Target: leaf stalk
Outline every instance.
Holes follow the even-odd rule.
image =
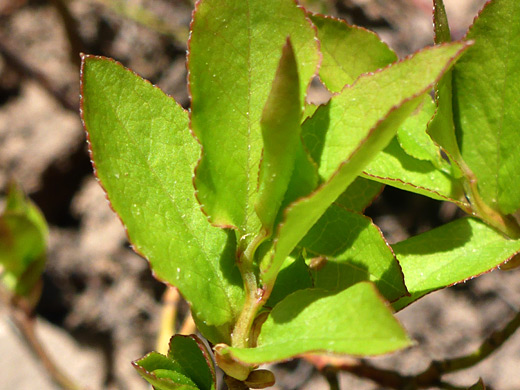
[[[247,246],[245,250],[241,250],[240,245],[246,241],[242,238],[239,246],[237,260],[238,266],[241,273],[244,284],[245,296],[245,300],[243,308],[236,322],[232,335],[232,346],[239,348],[246,348],[250,346],[253,341],[250,337],[251,329],[253,322],[258,311],[266,301],[264,297],[264,290],[259,288],[257,278],[254,267],[254,255],[261,242],[267,237],[266,233],[263,229]]]

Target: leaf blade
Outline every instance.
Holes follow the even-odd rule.
[[[509,240],[501,234],[477,219],[471,218],[463,218],[393,245],[393,249],[401,265],[405,278],[406,284],[411,296],[402,298],[393,305],[398,310],[428,293],[460,282],[489,271],[498,266],[520,251],[520,240]]]
[[[520,194],[510,183],[520,180],[520,161],[517,157],[520,152],[520,134],[517,127],[520,122],[520,77],[516,65],[520,58],[520,43],[518,39],[520,32],[520,2],[497,0],[488,2],[468,32],[466,39],[475,41],[474,45],[467,52],[453,70],[453,83],[454,119],[463,159],[477,177],[479,192],[483,199],[488,205],[504,214],[514,213],[520,206]]]
[[[279,66],[260,122],[264,147],[260,169],[258,194],[255,204],[255,209],[261,221],[267,237],[271,236],[276,217],[291,179],[298,150],[301,143],[300,136],[301,127],[300,122],[302,110],[299,95],[299,80],[296,61],[290,39],[287,39],[287,43],[283,48]]]
[[[311,13],[310,18],[317,29],[323,57],[319,72],[320,78],[328,89],[332,92],[339,92],[347,84],[351,84],[362,74],[380,69],[397,60],[397,55],[374,33],[361,27],[349,25],[343,20]]]
[[[191,112],[191,127],[202,145],[204,152],[197,168],[195,181],[201,203],[215,225],[238,228],[242,234],[257,233],[259,225],[254,208],[262,143],[259,122],[278,64],[277,55],[289,35],[296,55],[301,84],[299,101],[303,104],[306,86],[317,67],[319,56],[312,26],[301,9],[291,0],[261,2],[249,0],[213,1],[198,2],[193,18],[188,60],[189,74],[189,85],[192,103]]]
[[[156,277],[176,286],[190,303],[194,314],[210,325],[230,324],[238,312],[243,295],[239,275],[234,267],[234,237],[221,229],[211,227],[201,212],[194,196],[191,181],[193,167],[201,150],[189,133],[187,113],[168,96],[116,62],[102,57],[84,56],[82,64],[82,118],[88,134],[91,155],[96,173],[110,200],[112,208],[117,212],[126,227],[129,238],[135,249],[149,260]],[[198,280],[206,280],[202,288]]]
[[[307,234],[299,245],[306,250],[307,258],[314,257],[320,257],[324,260],[316,267],[311,266],[315,287],[333,291],[341,291],[360,281],[368,280],[374,283],[382,295],[389,301],[394,301],[407,294],[402,271],[390,247],[379,230],[368,217],[344,209],[333,204]]]
[[[262,327],[256,348],[227,348],[235,359],[251,364],[259,364],[284,360],[305,353],[334,353],[361,356],[382,354],[409,346],[410,340],[372,284],[366,282],[362,282],[334,295],[319,289],[300,290],[288,296],[275,307]],[[328,318],[336,318],[335,322],[330,322]]]
[[[307,132],[314,137],[311,142],[321,135],[324,139],[317,143],[318,147],[310,148],[303,132],[304,141],[314,161],[318,163],[320,176],[326,181],[310,195],[295,202],[286,209],[284,221],[279,225],[276,242],[271,252],[264,256],[260,264],[262,284],[271,284],[276,277],[277,271],[284,260],[329,206],[361,172],[367,163],[382,149],[386,146],[394,135],[399,125],[418,105],[423,96],[464,49],[464,44],[454,44],[426,50],[409,59],[370,76],[361,77],[352,87],[343,89],[342,94],[336,96],[325,106],[321,106],[312,117],[305,122],[303,129],[311,125],[319,130]],[[421,78],[416,80],[416,89],[401,83],[401,77],[408,77],[411,71],[420,69]],[[424,63],[426,68],[413,69],[418,64]],[[427,68],[431,78],[424,77],[424,72]],[[345,132],[345,126],[349,128],[350,132]],[[397,92],[394,88],[404,87]],[[433,60],[439,54],[438,62]],[[360,105],[351,104],[357,101]],[[330,134],[325,130],[330,129]],[[373,93],[377,90],[377,96]]]

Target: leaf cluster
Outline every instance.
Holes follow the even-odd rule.
[[[520,193],[514,184],[520,173],[519,159],[520,89],[515,65],[519,62],[520,3],[513,0],[492,0],[483,9],[463,41],[452,43],[442,1],[435,1],[434,24],[437,43],[402,60],[373,33],[334,18],[308,13],[292,0],[205,0],[197,2],[191,25],[188,59],[191,105],[188,112],[154,86],[111,59],[87,55],[82,58],[81,108],[95,171],[113,207],[123,221],[135,250],[147,258],[157,278],[178,288],[189,303],[200,333],[215,345],[216,361],[229,377],[246,383],[258,365],[310,353],[332,353],[362,356],[382,354],[410,346],[411,341],[392,314],[426,294],[496,268],[520,251],[520,228],[516,219],[520,205]],[[362,213],[385,184],[455,204],[471,215],[390,247],[376,225]],[[182,388],[213,388],[214,382],[188,374],[175,349],[181,338],[173,338],[170,356],[149,355],[136,363],[146,379],[159,389]],[[329,102],[317,107],[305,101],[310,82],[316,75],[333,94]],[[195,337],[189,350],[208,354]]]

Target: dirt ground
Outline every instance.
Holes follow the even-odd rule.
[[[91,389],[146,389],[147,385],[134,371],[129,362],[154,349],[164,287],[152,278],[146,261],[131,251],[121,224],[111,211],[102,191],[93,177],[78,111],[78,51],[113,57],[159,86],[183,105],[187,105],[185,46],[192,5],[190,0],[70,0],[65,2],[72,16],[72,32],[67,33],[63,17],[58,11],[62,0],[0,0],[0,194],[4,191],[9,178],[17,179],[43,211],[50,225],[50,242],[43,294],[37,309],[40,336],[61,366],[81,384]],[[424,369],[432,359],[441,359],[470,352],[494,329],[500,328],[520,307],[519,272],[495,271],[467,283],[428,296],[397,315],[416,341],[415,347],[391,356],[374,359],[374,364],[412,374]],[[352,22],[375,30],[402,56],[431,43],[431,0],[307,0],[314,10],[331,12]],[[390,241],[395,242],[456,217],[456,210],[426,198],[387,189],[368,211]],[[4,307],[0,312],[0,390],[55,389],[45,372],[20,340]],[[449,377],[455,385],[469,386],[481,378],[494,389],[511,390],[520,388],[520,334],[516,334],[493,356],[475,367]],[[278,381],[274,389],[327,389],[326,382],[313,366],[303,360],[274,366]],[[461,38],[484,2],[480,0],[445,0],[454,38]],[[379,389],[373,383],[342,373],[341,389]]]

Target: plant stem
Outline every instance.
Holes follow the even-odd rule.
[[[85,51],[85,46],[81,37],[78,32],[79,30],[78,24],[76,20],[70,12],[68,6],[68,2],[65,0],[50,0],[50,2],[54,7],[56,9],[62,20],[63,24],[68,40],[70,47],[69,54],[71,62],[79,67],[81,62],[80,57],[80,53]]]
[[[266,234],[262,230],[248,245],[246,249],[242,251],[239,244],[238,266],[241,273],[244,284],[245,296],[245,300],[244,305],[235,325],[232,335],[232,347],[244,348],[248,347],[253,340],[250,340],[250,331],[257,312],[262,307],[265,302],[263,290],[258,288],[257,277],[255,273],[253,260],[256,249],[265,238]]]
[[[515,221],[504,216],[485,203],[478,190],[478,186],[477,179],[474,173],[466,164],[459,153],[457,153],[456,160],[457,165],[461,170],[466,180],[466,192],[475,214],[487,223],[500,231],[509,237],[515,239],[520,237],[520,226]]]
[[[326,367],[322,372],[322,374],[328,382],[330,390],[340,390],[338,374],[338,370],[334,368],[330,367]]]
[[[419,377],[427,377],[433,374],[438,376],[464,369],[474,366],[486,358],[502,346],[507,339],[520,327],[520,312],[517,312],[511,321],[502,329],[494,332],[473,352],[468,355],[462,357],[436,362],[432,362],[431,366]]]
[[[186,316],[178,333],[183,335],[187,335],[194,334],[196,331],[196,325],[190,312],[188,312]]]
[[[399,390],[405,388],[413,389],[426,388],[442,385],[445,388],[450,385],[440,380],[443,375],[460,370],[469,368],[479,363],[486,358],[504,344],[507,340],[520,326],[520,312],[517,312],[513,318],[503,329],[493,332],[474,352],[462,357],[440,361],[433,361],[427,369],[418,375],[412,376],[406,376],[394,371],[377,368],[365,362],[359,362],[359,364],[350,364],[338,367],[337,369],[349,372],[361,378],[367,378],[377,383],[382,386]]]
[[[167,354],[169,347],[169,340],[175,333],[177,307],[180,297],[176,288],[172,287],[167,287],[162,297],[162,305],[159,334],[157,340],[156,348],[159,353]]]
[[[21,308],[11,304],[11,312],[13,321],[22,334],[25,341],[41,362],[51,377],[54,382],[64,390],[79,390],[82,388],[59,369],[40,342],[35,331],[35,317],[31,315]]]

